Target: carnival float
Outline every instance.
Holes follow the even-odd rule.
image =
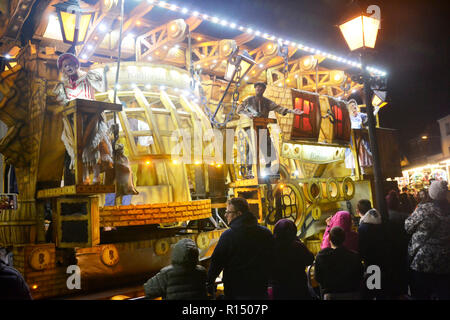
[[[171,246],[187,236],[197,242],[202,260],[207,261],[226,226],[223,217],[227,198],[237,196],[246,198],[260,223],[270,228],[281,218],[293,219],[298,229],[298,236],[316,253],[318,249],[326,218],[341,208],[354,213],[357,200],[364,198],[372,199],[373,179],[371,167],[360,165],[360,151],[367,137],[367,129],[352,129],[348,104],[349,95],[363,86],[353,75],[359,72],[359,63],[266,32],[164,1],[128,1],[102,0],[98,1],[17,0],[2,2],[0,20],[0,44],[3,68],[0,77],[0,103],[2,171],[4,201],[0,215],[0,244],[12,252],[13,266],[23,274],[36,299],[75,295],[139,284],[170,262]],[[57,59],[70,51],[78,61],[79,79],[69,84],[74,91],[81,78],[95,84],[95,95],[89,99],[61,99],[58,89],[64,72]],[[249,118],[236,113],[236,108],[246,97],[254,95],[255,82],[266,82],[265,97],[286,108],[300,110],[302,114],[270,114],[268,118]],[[384,178],[401,176],[396,131],[377,127],[380,147]],[[260,134],[269,133],[275,150],[270,173],[260,153]],[[81,289],[69,290],[67,267],[76,264],[81,272]],[[87,146],[93,146],[96,157],[111,156],[105,167],[95,169],[87,159]],[[376,76],[384,76],[382,71],[371,67],[370,72]],[[249,178],[245,169],[250,162],[254,176]],[[137,290],[121,292],[129,297],[139,294]],[[353,167],[345,166],[348,155],[353,157]],[[253,148],[251,160],[247,148]],[[103,135],[94,143],[100,130]]]

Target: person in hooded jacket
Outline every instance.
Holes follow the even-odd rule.
[[[345,211],[339,211],[331,217],[327,219],[327,226],[324,233],[321,245],[321,249],[327,248],[331,247],[330,239],[329,238],[329,234],[332,228],[336,226],[340,227],[345,231],[346,235],[345,240],[343,245],[348,249],[353,251],[358,252],[358,234],[352,230],[352,218],[349,212]]]
[[[265,227],[258,225],[257,219],[251,212],[247,201],[243,198],[233,198],[228,201],[226,210],[225,217],[230,228],[223,232],[212,255],[208,273],[208,286],[210,293],[215,286],[215,280],[223,270],[224,299],[228,300],[263,299],[268,299],[268,286],[272,261],[273,239],[272,233]]]
[[[353,251],[349,250],[343,245],[345,240],[346,234],[342,227],[336,226],[330,230],[330,238],[331,246],[321,250],[316,256],[315,267],[315,279],[319,282],[324,300],[357,300],[361,298],[361,283],[363,279],[364,268],[359,254]]]
[[[390,288],[392,296],[398,298],[404,298],[407,293],[408,281],[407,249],[410,238],[404,229],[405,220],[409,215],[405,212],[400,212],[400,203],[398,194],[395,190],[391,190],[385,198],[388,211],[388,221],[386,227],[391,250],[390,251],[390,264],[391,268],[390,277]]]
[[[389,290],[389,278],[390,268],[389,264],[390,250],[390,244],[387,237],[386,227],[382,223],[382,219],[381,215],[376,209],[372,208],[371,202],[367,199],[363,199],[359,201],[358,200],[356,212],[361,216],[358,232],[359,241],[358,242],[359,252],[364,262],[366,268],[373,265],[379,267],[381,274],[381,288],[369,290],[365,292],[365,299],[387,299]]]
[[[161,297],[165,300],[207,300],[206,279],[206,269],[198,264],[199,251],[195,243],[190,239],[182,239],[173,246],[171,258],[171,265],[165,267],[158,273],[144,284],[144,289],[146,297],[151,299]]]
[[[273,298],[276,300],[309,300],[311,297],[308,291],[305,268],[314,262],[314,255],[307,248],[297,237],[297,229],[295,223],[288,219],[281,219],[275,225],[273,233],[274,235],[274,252],[272,276],[272,281]]]
[[[32,300],[30,290],[24,278],[20,272],[11,266],[7,264],[7,261],[4,261],[3,252],[4,251],[0,245],[0,248],[0,267],[0,301],[5,300]]]
[[[410,288],[413,299],[435,299],[450,300],[450,205],[447,199],[448,189],[446,181],[434,181],[429,188],[429,194],[432,201],[420,204],[413,213],[405,221],[405,229],[408,234],[412,235],[408,248],[408,254],[410,263],[411,273]]]

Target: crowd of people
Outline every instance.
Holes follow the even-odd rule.
[[[222,298],[228,300],[263,299],[286,300],[307,300],[317,298],[328,300],[395,300],[399,299],[450,300],[450,208],[447,181],[434,181],[426,192],[419,193],[420,199],[415,203],[408,194],[391,190],[386,197],[388,220],[384,221],[377,209],[373,208],[370,200],[362,199],[358,201],[356,211],[358,217],[353,217],[348,211],[339,211],[326,220],[327,225],[322,241],[321,250],[315,257],[297,236],[297,227],[290,219],[280,219],[272,231],[258,224],[256,217],[250,212],[248,202],[242,198],[233,198],[228,201],[225,217],[230,227],[222,234],[212,255],[208,270],[198,265],[198,251],[191,240],[181,240],[192,243],[183,246],[184,254],[180,253],[177,243],[173,251],[172,265],[163,269],[144,285],[147,298],[161,297],[166,300],[175,297],[194,299],[216,298],[215,289],[218,277],[221,273],[224,289]],[[307,266],[314,266],[314,279],[320,284],[317,291],[308,283],[306,271]],[[175,256],[190,256],[190,259],[180,259]]]
[[[144,290],[147,298],[161,297],[168,300],[200,300],[220,298],[228,300],[308,300],[313,299],[336,300],[356,300],[361,299],[374,300],[397,299],[450,300],[450,208],[448,187],[446,181],[434,181],[417,204],[402,205],[402,195],[392,189],[386,197],[389,218],[384,222],[380,213],[374,208],[369,200],[364,199],[358,200],[355,217],[346,211],[339,211],[327,219],[320,251],[315,257],[297,236],[297,226],[290,219],[281,219],[275,224],[273,232],[259,224],[244,198],[232,198],[228,200],[225,216],[229,228],[223,232],[212,254],[208,268],[199,265],[199,249],[191,239],[181,239],[172,249],[171,263],[144,284]],[[30,291],[22,275],[5,261],[5,255],[0,253],[0,285],[6,290],[1,290],[0,299],[31,299]],[[319,285],[314,289],[306,273],[307,268],[314,268],[313,276]],[[217,280],[221,273],[224,290],[222,296],[216,294]]]

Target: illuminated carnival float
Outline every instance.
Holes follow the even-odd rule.
[[[91,292],[97,290],[140,283],[170,262],[171,245],[188,236],[199,245],[201,259],[207,261],[226,226],[223,217],[227,196],[245,196],[260,223],[271,228],[280,218],[290,218],[296,223],[299,236],[317,253],[326,218],[340,209],[354,211],[358,199],[374,199],[372,168],[360,166],[360,153],[368,136],[367,129],[352,129],[347,100],[351,93],[364,87],[355,77],[361,66],[358,62],[344,58],[246,26],[162,1],[136,1],[121,8],[121,1],[109,1],[77,2],[19,0],[14,7],[5,5],[0,39],[3,69],[0,80],[0,118],[3,124],[0,145],[3,169],[3,193],[11,197],[17,208],[3,206],[0,215],[0,245],[12,249],[14,265],[24,276],[35,299]],[[100,75],[101,83],[96,87],[94,100],[78,99],[62,102],[55,88],[61,80],[58,57],[70,51],[78,58],[84,79],[91,84],[93,73]],[[268,118],[250,118],[236,114],[236,107],[247,97],[253,95],[255,82],[267,83],[264,96],[284,108],[301,110],[302,114],[270,114]],[[401,176],[395,130],[377,128],[384,178]],[[86,131],[98,133],[106,124],[108,139],[96,144],[99,155],[110,154],[112,162],[98,173],[87,171],[86,149],[96,139]],[[276,151],[269,171],[263,157],[257,156],[265,132],[268,128]],[[67,267],[75,264],[81,269],[81,290],[67,289]],[[383,77],[385,72],[369,67],[371,75]],[[352,167],[345,164],[348,156],[354,159]],[[11,188],[11,180],[15,177],[18,189]],[[249,163],[254,176],[248,175]]]

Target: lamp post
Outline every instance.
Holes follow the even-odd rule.
[[[63,38],[63,42],[72,45],[67,52],[75,53],[75,46],[84,43],[86,39],[88,29],[94,17],[94,13],[93,11],[80,8],[78,0],[68,0],[68,1],[54,5],[57,13],[60,24],[61,32]]]
[[[365,60],[367,52],[367,48],[374,48],[380,21],[362,14],[351,20],[346,22],[339,26],[348,45],[351,51],[360,50],[361,65],[364,85],[364,98],[367,111],[368,121],[368,130],[373,162],[373,170],[375,186],[376,200],[378,208],[384,222],[386,222],[388,217],[383,188],[383,178],[381,170],[376,132],[375,119],[371,96],[370,77]]]

